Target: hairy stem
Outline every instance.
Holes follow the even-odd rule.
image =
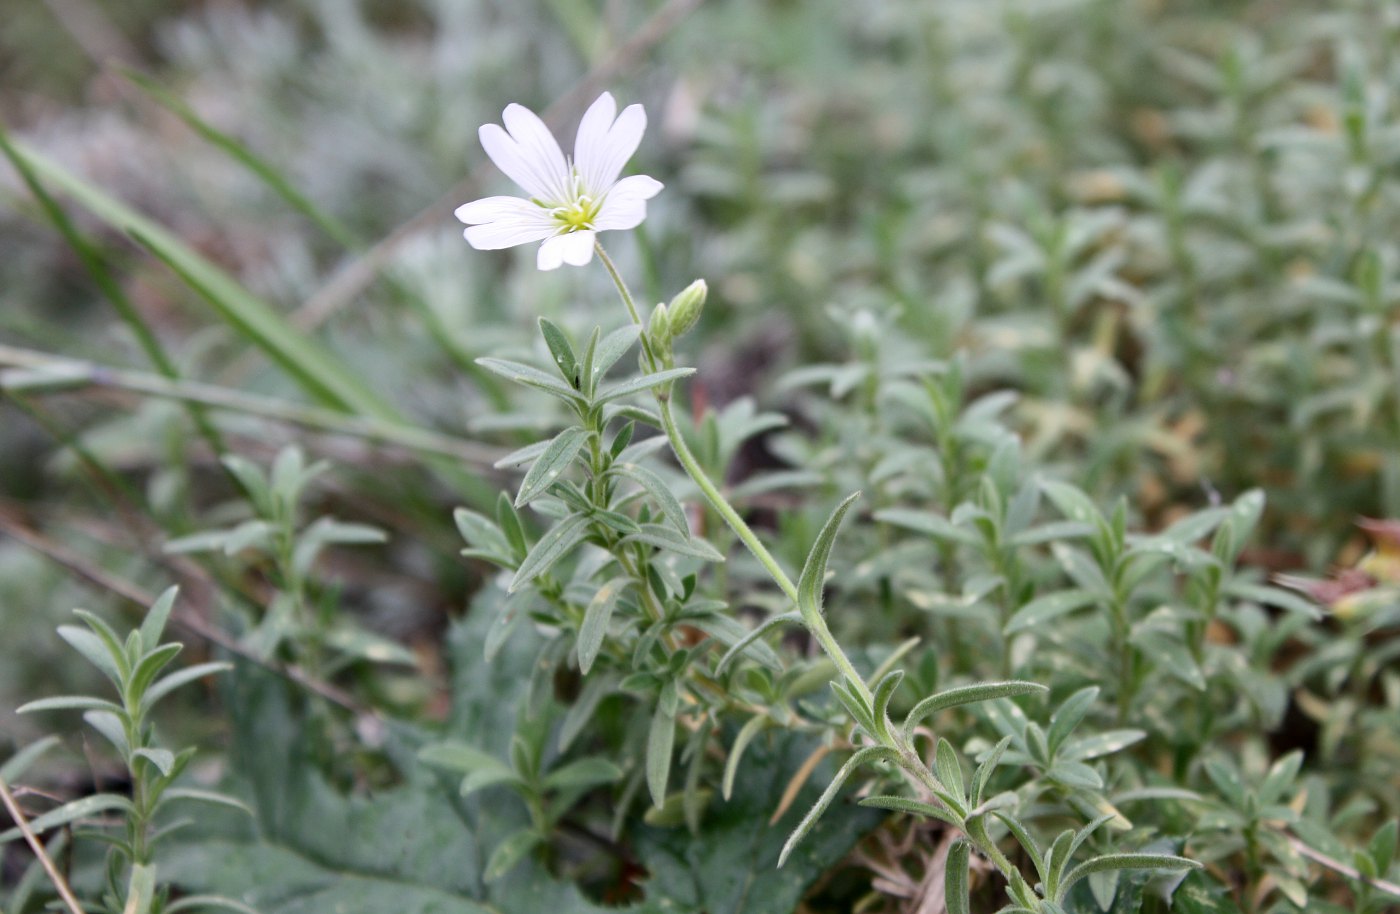
[[[677,459],[711,506],[734,532],[765,569],[771,578],[790,600],[798,602],[798,588],[758,537],[710,478],[690,449],[674,417],[669,388],[663,387],[655,391],[662,425]],[[818,613],[804,614],[804,621],[815,638],[843,675],[867,702],[872,700],[871,692],[831,633],[824,620]],[[595,245],[599,257],[608,271],[633,322],[644,329],[641,318],[627,285],[601,245]],[[652,370],[658,367],[645,331],[640,339]]]

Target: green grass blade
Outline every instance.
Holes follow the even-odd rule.
[[[327,406],[391,421],[397,418],[396,411],[320,344],[297,331],[277,311],[159,225],[23,144],[11,141],[12,151],[39,177],[62,190],[96,216],[119,230],[125,231],[165,263],[201,295],[227,323],[276,362],[310,394]]]

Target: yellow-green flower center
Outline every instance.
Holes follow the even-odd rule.
[[[573,200],[570,205],[555,208],[551,215],[563,227],[563,231],[568,232],[590,229],[601,207],[601,201],[595,202],[590,196],[582,195]]]

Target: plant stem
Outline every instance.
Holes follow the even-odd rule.
[[[4,780],[0,777],[0,800],[41,864],[71,914],[86,914],[64,878],[29,825],[28,821],[20,809],[12,792]]]
[[[798,603],[798,588],[746,522],[732,506],[707,474],[688,446],[673,415],[669,388],[660,388],[655,394],[664,431],[679,462],[713,508],[746,546],[788,598]],[[868,703],[873,700],[872,693],[837,642],[819,613],[804,614],[804,622],[842,674]],[[595,244],[596,251],[607,269],[632,320],[637,326],[642,327],[642,320],[627,285],[600,244]],[[644,350],[653,369],[658,367],[645,332],[641,336]]]

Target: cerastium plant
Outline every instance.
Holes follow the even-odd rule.
[[[171,902],[157,880],[156,845],[191,820],[157,821],[162,811],[172,803],[191,801],[228,806],[251,813],[241,802],[223,794],[176,784],[196,753],[193,747],[174,750],[161,744],[149,715],[157,703],[176,689],[232,667],[226,662],[204,662],[161,675],[182,649],[181,643],[161,641],[177,596],[176,588],[169,588],[150,608],[142,624],[123,638],[103,619],[85,610],[76,611],[84,626],[60,626],[57,632],[110,682],[116,695],[109,697],[74,695],[38,699],[19,708],[20,714],[80,709],[84,720],[116,749],[129,780],[129,794],[100,791],[64,804],[0,834],[0,843],[76,826],[75,837],[97,839],[109,846],[102,885],[91,909],[119,914],[171,914],[180,910],[219,907],[246,912],[248,907],[232,899],[195,895]],[[3,771],[5,781],[18,775],[42,753],[56,746],[59,740],[52,738],[35,743],[8,762]],[[67,886],[59,883],[59,891],[72,899]]]
[[[968,911],[968,865],[974,848],[1003,876],[1012,912],[1060,913],[1069,889],[1089,874],[1122,869],[1184,870],[1198,864],[1166,853],[1107,853],[1074,865],[1075,854],[1113,814],[1064,831],[1043,848],[1015,814],[1022,799],[1014,792],[988,789],[1014,737],[1006,735],[967,777],[951,740],[941,735],[931,743],[932,765],[921,750],[920,725],[940,711],[962,705],[1047,691],[1041,684],[1017,680],[981,682],[940,690],[916,703],[897,726],[891,719],[891,703],[906,673],[883,667],[870,682],[863,677],[827,625],[824,603],[829,561],[839,529],[860,495],[845,498],[820,530],[795,583],[693,455],[674,413],[675,384],[694,370],[674,367],[674,343],[697,320],[706,295],[704,283],[695,283],[667,305],[658,305],[645,324],[623,276],[594,236],[599,230],[635,227],[659,186],[649,178],[616,179],[639,142],[646,118],[637,105],[613,122],[613,99],[605,93],[582,119],[573,161],[566,160],[544,124],[520,105],[505,109],[506,130],[491,124],[480,131],[489,156],[532,195],[529,201],[498,196],[466,205],[457,212],[474,247],[494,248],[541,240],[540,269],[590,262],[595,252],[613,281],[632,325],[605,335],[595,329],[581,353],[558,326],[543,318],[539,324],[556,373],[498,359],[482,359],[480,365],[564,401],[575,421],[552,439],[520,449],[502,463],[530,464],[514,502],[502,501],[495,520],[461,509],[456,519],[474,555],[510,569],[512,597],[529,588],[546,606],[537,619],[571,634],[580,672],[591,673],[608,645],[631,647],[619,659],[632,664],[619,687],[651,695],[645,770],[653,802],[662,806],[682,702],[702,704],[708,713],[685,717],[702,739],[728,701],[718,675],[730,660],[778,625],[798,622],[816,640],[838,674],[830,689],[853,721],[849,741],[855,750],[790,836],[778,863],[807,835],[857,769],[888,766],[901,773],[918,795],[869,797],[865,804],[940,820],[963,835],[948,855],[947,906],[953,912]],[[683,506],[660,476],[634,462],[641,443],[632,444],[638,422],[658,427],[693,484],[780,588],[791,607],[736,640],[722,602],[696,600],[696,573],[679,576],[668,558],[718,562],[724,557],[691,533]],[[468,772],[464,792],[493,783],[514,783],[528,802],[542,782],[529,753],[521,751],[512,770],[465,747],[446,745],[426,749],[426,759]],[[700,650],[682,639],[684,623],[733,643],[713,674],[699,667]],[[1091,688],[1075,694],[1048,728],[1059,748],[1098,692]],[[642,376],[606,386],[602,377],[635,342],[640,344]],[[554,523],[531,544],[516,509],[532,504]],[[561,561],[585,543],[601,549],[601,557],[582,559],[570,579],[551,577]],[[1008,832],[1036,872],[1028,879],[1000,845]],[[503,865],[542,838],[539,813],[534,828],[512,843]],[[655,412],[618,401],[650,391]],[[735,757],[762,724],[750,724],[732,750]],[[613,618],[626,595],[625,624]],[[647,193],[625,191],[630,182]],[[1061,768],[1083,764],[1066,758]],[[623,422],[609,438],[611,422]]]

